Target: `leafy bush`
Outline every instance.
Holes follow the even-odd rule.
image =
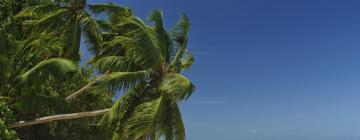
[[[14,130],[10,129],[8,125],[9,123],[9,122],[13,121],[14,117],[11,110],[2,102],[0,100],[0,139],[9,140],[17,140],[16,133]]]

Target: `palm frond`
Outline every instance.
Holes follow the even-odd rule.
[[[60,39],[53,34],[38,34],[40,35],[34,34],[36,35],[31,35],[26,39],[22,41],[19,43],[19,47],[17,47],[17,52],[16,50],[15,57],[16,59],[20,59],[25,56],[25,54],[29,55],[30,53],[30,57],[36,57],[42,59],[40,60],[44,60],[50,57],[52,57],[59,56],[62,52],[62,43]]]
[[[125,89],[124,90],[129,88],[146,79],[147,79],[148,75],[148,72],[144,71],[138,71],[136,72],[116,72],[105,75],[96,81],[96,85],[95,88],[107,87],[110,91],[114,91],[115,92],[121,89]]]
[[[77,66],[71,61],[66,59],[56,58],[50,58],[52,59],[45,60],[39,63],[35,66],[20,76],[20,79],[25,82],[37,80],[46,80],[44,79],[38,79],[50,76],[57,77],[61,77],[65,75],[65,74],[69,72],[73,72],[77,70]]]
[[[151,67],[157,64],[159,64],[162,59],[159,46],[153,30],[147,26],[146,26],[142,20],[135,17],[130,17],[125,19],[115,27],[120,30],[126,29],[127,30],[131,30],[132,31],[128,32],[129,37],[134,39],[137,45],[130,45],[132,46],[123,45],[126,49],[127,50],[126,54],[133,60],[138,64],[142,65],[145,67]]]
[[[95,14],[105,13],[109,14],[114,13],[122,13],[131,12],[130,9],[129,9],[126,7],[115,5],[111,3],[107,3],[109,4],[97,4],[89,5],[89,9]]]
[[[161,112],[160,121],[161,119],[160,125],[163,136],[164,134],[165,140],[185,140],[185,129],[181,115],[180,110],[177,104],[172,101],[170,100],[172,99],[168,99],[164,101],[163,106]]]
[[[129,38],[121,36],[114,36],[116,37],[111,37],[111,40],[106,42],[103,42],[100,49],[96,50],[96,55],[95,55],[86,63],[91,64],[95,64],[100,59],[104,57],[111,56],[124,56],[125,50],[123,47],[120,47],[125,44],[128,46],[136,45],[131,38]],[[128,60],[132,62],[134,62],[128,58],[125,58]]]
[[[136,44],[134,40],[128,37],[120,36],[114,36],[108,41],[103,43],[103,47],[100,51],[99,54],[100,58],[102,56],[107,56],[111,55],[116,56],[123,56],[125,51],[125,48],[122,46],[129,46],[127,47],[133,46],[137,45]]]
[[[185,70],[189,68],[194,62],[194,58],[191,52],[187,50],[186,50],[183,57],[181,61],[181,64],[180,68],[181,70]]]
[[[169,46],[171,46],[171,41],[167,32],[164,28],[163,21],[163,16],[162,12],[158,10],[154,10],[151,14],[150,17],[150,21],[151,21],[155,22],[155,26],[154,29],[156,33],[156,35],[159,45],[160,46],[162,55],[167,63],[170,61],[169,54],[172,51],[169,49],[173,49]]]
[[[67,23],[66,22],[67,27],[65,31],[63,33],[61,37],[62,37],[64,45],[64,53],[65,57],[74,60],[78,61],[80,60],[79,49],[80,51],[81,35],[81,27],[76,15],[75,17],[71,17]]]
[[[124,134],[125,138],[130,139],[138,139],[143,136],[152,131],[155,126],[154,126],[157,119],[157,115],[160,114],[162,98],[161,97],[157,99],[147,102],[141,104],[136,107],[133,114],[125,123],[125,132]]]
[[[97,21],[87,13],[85,12],[84,11],[81,15],[81,23],[83,26],[82,30],[84,31],[82,33],[85,38],[85,42],[89,45],[89,50],[94,53],[92,54],[97,54],[102,46],[101,47],[103,40],[102,35],[100,29],[100,27]]]
[[[64,18],[66,12],[67,14],[68,10],[64,9],[59,9],[52,13],[44,16],[43,18],[34,20],[29,20],[24,23],[27,24],[31,26],[35,27],[36,30],[41,31],[47,30],[50,29],[54,30],[55,29],[59,29],[59,27],[65,23],[65,19]]]
[[[97,22],[99,26],[103,31],[104,33],[102,34],[116,34],[118,33],[113,33],[108,31],[112,30],[112,26],[110,22],[108,20],[100,19],[101,20],[97,20]]]
[[[99,59],[94,65],[99,71],[105,73],[103,72],[110,71],[108,72],[120,71],[125,72],[129,71],[133,71],[137,69],[135,65],[130,61],[124,57],[118,56],[107,56]]]
[[[188,17],[184,14],[180,20],[169,32],[169,33],[171,37],[174,42],[173,44],[176,51],[175,55],[171,63],[171,65],[175,70],[179,71],[179,66],[181,62],[180,62],[186,49],[187,49],[188,35],[190,24]]]
[[[48,14],[58,10],[62,8],[58,5],[52,4],[41,4],[43,5],[38,5],[29,7],[21,11],[17,14],[16,13],[15,17],[20,18],[28,17],[29,18],[39,18],[43,17]]]
[[[195,89],[195,87],[191,82],[190,80],[183,76],[179,74],[173,73],[169,74],[167,74],[159,87],[160,90],[167,94],[169,94],[170,97],[174,98],[175,101],[180,101],[188,99],[191,95]]]
[[[130,115],[131,114],[133,109],[138,105],[140,100],[141,100],[143,94],[142,89],[146,86],[144,82],[140,82],[142,83],[138,83],[134,88],[132,88],[125,92],[123,96],[114,103],[112,107],[102,119],[99,124],[103,124],[108,126],[115,122],[116,125],[117,121],[121,121],[121,123],[124,123],[123,120],[128,118],[126,116]]]

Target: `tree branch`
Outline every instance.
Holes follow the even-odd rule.
[[[111,108],[107,108],[107,109],[93,111],[85,112],[72,113],[68,114],[63,114],[55,115],[44,117],[29,121],[22,121],[11,124],[10,125],[11,128],[16,128],[23,127],[40,124],[51,122],[53,121],[66,120],[78,119],[79,118],[97,116],[102,115],[106,113]]]

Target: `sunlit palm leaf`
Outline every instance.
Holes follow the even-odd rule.
[[[25,53],[26,54],[31,57],[35,57],[39,59],[44,60],[50,57],[59,56],[62,52],[62,43],[60,39],[54,36],[54,34],[43,34],[39,35],[32,35],[27,39],[20,42],[14,57],[17,59],[22,59],[20,58],[25,57]],[[32,53],[29,55],[30,51]]]
[[[190,51],[185,51],[184,55],[181,61],[181,67],[180,65],[181,70],[185,70],[189,68],[194,63],[194,59],[193,56]]]
[[[96,85],[99,87],[108,87],[109,89],[110,90],[115,92],[121,89],[127,89],[140,82],[148,77],[148,72],[144,71],[139,71],[135,72],[116,72],[108,74],[102,77],[98,80],[96,81]]]
[[[161,131],[162,131],[164,135],[166,140],[185,140],[185,128],[182,119],[181,115],[180,110],[177,104],[170,100],[172,99],[168,98],[165,100],[162,107],[160,119],[161,119],[160,126],[161,124]]]
[[[20,76],[20,79],[25,82],[32,81],[37,80],[35,81],[46,80],[44,79],[37,79],[46,76],[62,77],[63,76],[67,73],[69,72],[73,72],[77,70],[77,67],[72,61],[64,59],[58,58],[52,58],[47,60],[46,60],[39,63],[35,66]]]
[[[169,96],[173,98],[174,98],[175,101],[180,101],[185,100],[190,97],[194,90],[195,90],[195,86],[192,84],[190,80],[183,76],[179,74],[172,73],[167,75],[166,75],[161,84],[159,88],[160,88],[160,90],[168,94],[170,94]]]
[[[158,99],[152,101],[146,102],[136,107],[134,112],[130,119],[126,121],[125,126],[125,138],[130,139],[138,139],[144,135],[145,135],[153,130],[155,123],[157,119],[157,115],[159,115],[160,114],[162,98],[158,98]]]
[[[137,64],[143,65],[145,67],[151,67],[157,64],[159,64],[162,58],[157,40],[156,39],[155,32],[152,31],[151,28],[147,27],[140,19],[134,17],[130,17],[125,19],[115,27],[118,27],[116,28],[122,30],[126,28],[127,29],[131,29],[131,32],[128,32],[129,37],[134,39],[137,45],[129,46],[124,45],[123,47],[127,48],[127,53],[131,58],[133,61],[134,59]]]
[[[160,46],[162,55],[167,63],[170,61],[169,54],[171,51],[172,50],[171,45],[171,41],[167,32],[164,28],[163,21],[163,16],[162,12],[158,10],[154,10],[151,14],[150,17],[150,21],[151,21],[155,22],[155,26],[154,29],[156,33],[156,35],[159,45]]]
[[[112,4],[113,3],[109,3],[107,4],[97,4],[89,5],[89,9],[94,13],[97,14],[104,13],[104,12],[108,14],[115,13],[123,13],[128,12],[131,10],[125,7],[120,6]]]
[[[116,101],[112,107],[104,117],[100,123],[105,125],[109,125],[117,120],[118,121],[125,119],[127,119],[125,116],[129,115],[133,112],[131,112],[139,102],[141,98],[144,93],[142,93],[142,89],[146,86],[145,85],[144,83],[139,83],[133,88],[126,91],[124,95]]]
[[[25,17],[36,18],[40,18],[45,16],[49,14],[62,8],[58,5],[52,4],[42,4],[44,5],[40,5],[29,7],[19,12],[16,16],[16,17],[21,18]]]
[[[188,33],[190,25],[190,23],[188,17],[184,14],[180,20],[175,27],[171,30],[169,32],[171,36],[171,37],[174,41],[173,46],[174,44],[174,48],[176,48],[176,52],[174,57],[171,63],[171,66],[177,71],[179,71],[181,63],[181,60],[185,51],[187,47],[188,37]]]
[[[124,72],[129,71],[133,71],[137,69],[135,65],[130,61],[124,57],[118,56],[105,56],[107,57],[103,57],[100,59],[94,64],[96,68],[100,71],[104,73],[107,71],[111,72],[118,71],[122,71]]]
[[[68,10],[64,9],[60,9],[40,19],[34,20],[30,20],[25,23],[26,24],[28,24],[34,27],[39,31],[43,31],[49,29],[53,29],[51,30],[58,29],[62,26],[65,22],[64,16],[67,11],[68,13]]]

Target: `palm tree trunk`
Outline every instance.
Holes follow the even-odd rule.
[[[79,118],[97,116],[102,115],[106,113],[111,108],[107,108],[107,109],[93,111],[85,112],[72,113],[68,114],[63,114],[55,115],[44,117],[29,121],[22,121],[11,124],[10,125],[11,128],[18,128],[23,127],[40,124],[51,122],[53,121],[66,120],[78,119]]]
[[[86,117],[97,116],[105,114],[110,108],[106,109],[87,112],[80,112],[76,113],[64,114],[55,115],[44,117],[29,121],[22,121],[11,124],[10,125],[11,128],[16,128],[34,125],[46,123],[54,121],[65,120],[69,120],[81,118]],[[73,99],[88,89],[94,84],[96,83],[97,79],[99,79],[105,75],[109,73],[109,71],[108,71],[103,74],[103,75],[99,77],[95,80],[86,85],[77,91],[73,93],[67,97],[66,98],[67,101]]]
[[[77,91],[66,97],[67,102],[68,101],[76,97],[88,89],[94,84],[96,83],[96,80],[93,81],[83,87]]]
[[[109,73],[109,71],[107,71],[102,75],[100,76],[95,80],[86,85],[77,91],[66,97],[67,102],[68,101],[76,97],[88,89],[94,84],[96,83],[96,81]]]

